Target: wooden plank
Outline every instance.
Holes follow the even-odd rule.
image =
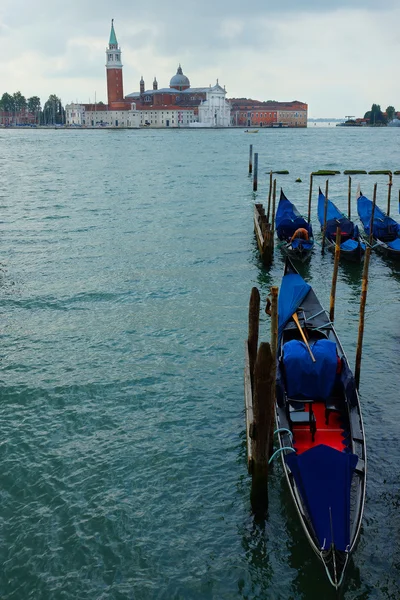
[[[261,248],[263,248],[264,242],[264,238],[258,220],[259,214],[256,208],[254,210],[254,225],[258,243],[261,252],[262,252]]]
[[[245,344],[245,357],[244,380],[245,417],[246,419],[246,439],[247,453],[248,471],[251,472],[253,459],[252,454],[252,446],[250,433],[253,426],[254,417],[253,413],[252,392],[250,370],[250,363],[248,347],[248,343],[246,339]]]

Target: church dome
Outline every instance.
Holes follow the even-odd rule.
[[[183,74],[182,69],[180,64],[179,66],[176,75],[173,76],[170,81],[170,88],[179,89],[179,90],[184,89],[186,89],[190,87],[190,82],[188,78]]]

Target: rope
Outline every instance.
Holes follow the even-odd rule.
[[[283,451],[289,451],[296,452],[296,450],[294,448],[290,447],[281,447],[274,452],[268,462],[269,465],[274,459],[277,455]]]
[[[278,428],[278,429],[274,431],[274,436],[276,433],[283,432],[287,432],[289,435],[292,442],[293,439],[293,435],[291,431],[289,429],[285,428]]]

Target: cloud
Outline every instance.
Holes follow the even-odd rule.
[[[110,18],[114,17],[117,37],[122,49],[125,94],[138,90],[140,75],[144,76],[148,88],[156,75],[161,88],[167,86],[179,63],[194,86],[210,85],[218,78],[221,84],[225,84],[230,97],[244,96],[261,99],[291,100],[296,99],[308,102],[310,116],[342,116],[346,114],[363,114],[374,101],[385,107],[400,98],[400,85],[394,75],[400,45],[397,28],[400,12],[394,0],[389,0],[381,10],[373,0],[337,0],[333,9],[331,1],[293,0],[271,3],[259,0],[246,4],[241,0],[205,0],[199,5],[198,0],[178,0],[172,4],[157,1],[135,5],[125,0],[115,0],[111,8],[109,2],[98,0],[94,3],[39,0],[29,4],[24,0],[3,0],[0,9],[0,94],[20,89],[25,96],[39,95],[44,103],[50,93],[57,93],[65,102],[75,99],[86,101],[97,93],[97,98],[106,101],[105,51],[110,29]]]

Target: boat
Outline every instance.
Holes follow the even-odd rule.
[[[259,130],[257,129],[253,129],[251,130],[246,130],[243,132],[253,134],[255,133],[258,133]]]
[[[374,244],[374,248],[379,252],[386,256],[396,259],[400,259],[400,227],[399,223],[390,217],[377,206],[375,206],[372,233]],[[357,202],[357,207],[359,216],[364,228],[365,233],[369,236],[370,232],[371,221],[373,202],[360,193]]]
[[[324,565],[330,583],[338,590],[343,582],[347,565],[358,540],[364,509],[366,481],[366,446],[359,398],[354,379],[347,358],[328,314],[322,307],[312,288],[297,272],[287,257],[278,302],[278,350],[275,406],[277,431],[280,447],[275,454],[280,453],[286,478],[297,513],[310,545]]]
[[[332,201],[328,199],[326,227],[325,232],[325,242],[328,249],[333,252],[336,245],[336,233],[338,225],[341,230],[341,234],[340,257],[346,260],[354,262],[360,262],[365,254],[366,245],[361,239],[358,227],[341,212]],[[317,211],[322,233],[324,226],[325,196],[319,188],[318,207]]]
[[[312,226],[300,214],[296,207],[285,195],[281,188],[279,203],[276,214],[276,229],[277,237],[281,242],[280,246],[282,251],[293,260],[299,260],[303,262],[310,258],[314,245]]]

